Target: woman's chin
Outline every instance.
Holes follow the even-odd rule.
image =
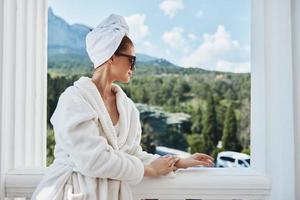
[[[130,74],[128,77],[127,75],[126,83],[129,83],[132,77]]]
[[[130,81],[130,77],[129,77],[126,79],[119,80],[119,82],[124,83],[129,83]]]
[[[131,78],[129,77],[126,81],[125,83],[129,83]]]

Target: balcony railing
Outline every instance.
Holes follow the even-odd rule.
[[[144,178],[140,184],[133,186],[133,190],[135,199],[155,199],[166,200],[203,199],[201,200],[207,199],[230,200],[234,199],[249,200],[251,199],[260,200],[266,199],[270,191],[270,184],[267,178],[251,169],[199,168],[192,168],[194,169],[178,170],[175,177]],[[18,169],[8,172],[5,178],[5,193],[6,197],[23,197],[29,200],[34,190],[41,179],[46,169],[40,168],[38,169]]]

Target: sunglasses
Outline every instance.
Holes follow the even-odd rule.
[[[123,56],[129,58],[129,61],[131,65],[131,70],[134,71],[135,69],[136,56],[128,55],[129,54],[124,54],[120,52],[115,52],[115,55],[119,56]]]

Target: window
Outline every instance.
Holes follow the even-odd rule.
[[[130,28],[129,35],[134,42],[137,59],[136,71],[128,84],[120,84],[125,93],[136,103],[140,113],[143,132],[142,143],[143,149],[151,153],[166,154],[175,151],[185,154],[199,152],[204,152],[216,158],[219,152],[225,151],[246,152],[250,154],[250,53],[250,0],[241,1],[235,0],[217,2],[208,0],[200,3],[196,0],[189,0],[184,2],[176,1],[176,5],[182,4],[182,8],[171,14],[167,12],[165,7],[168,1],[154,2],[142,2],[137,6],[131,5],[131,1],[120,2],[120,13],[126,12],[125,18]],[[83,8],[81,4],[75,5],[70,9],[64,10],[72,1],[49,1],[48,24],[48,111],[47,119],[48,129],[48,165],[53,161],[54,133],[49,119],[54,111],[60,94],[80,76],[85,75],[92,76],[93,67],[85,51],[85,36],[90,30],[89,23],[94,27],[105,17],[102,12],[114,13],[113,2],[106,2],[104,7],[101,2],[92,2],[84,4],[89,11],[75,18],[76,9]],[[144,35],[139,32],[141,27],[145,28]],[[159,148],[165,148],[163,153]],[[156,16],[160,16],[159,22]],[[57,36],[61,36],[58,41]]]

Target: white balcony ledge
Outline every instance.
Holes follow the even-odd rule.
[[[199,199],[266,199],[270,192],[270,183],[265,176],[251,169],[231,169],[209,168],[200,168],[196,169],[179,170],[175,178],[170,177],[150,178],[144,178],[140,184],[133,187],[134,195],[136,199],[146,198],[169,199],[189,199],[187,198]],[[5,179],[6,197],[23,197],[30,198],[35,188],[46,170],[40,167],[39,169],[17,169],[7,173]]]

